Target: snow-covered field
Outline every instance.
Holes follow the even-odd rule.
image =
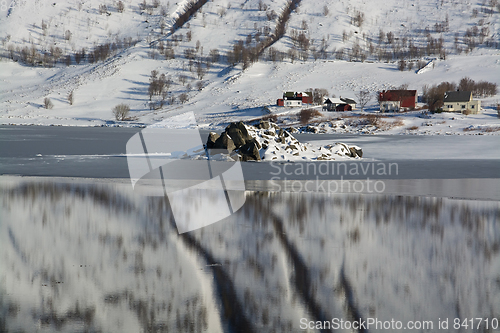
[[[284,91],[301,91],[311,88],[324,88],[334,95],[354,98],[358,90],[368,90],[373,94],[366,110],[373,113],[376,108],[374,92],[406,84],[421,95],[423,85],[437,84],[443,81],[457,82],[465,76],[477,81],[483,80],[499,84],[500,54],[498,50],[483,43],[467,54],[454,51],[456,32],[459,36],[458,46],[464,49],[463,36],[466,30],[476,26],[486,29],[484,41],[497,41],[500,22],[497,8],[477,3],[422,0],[401,4],[396,0],[366,3],[360,0],[339,3],[330,1],[313,2],[303,1],[291,15],[285,35],[272,46],[276,50],[286,52],[291,48],[293,31],[305,32],[310,40],[311,48],[307,61],[288,59],[272,62],[265,51],[260,61],[243,70],[241,65],[230,66],[225,56],[236,40],[251,36],[249,45],[254,45],[258,31],[264,37],[266,30],[272,32],[277,23],[275,19],[268,20],[268,14],[280,14],[286,1],[262,1],[268,8],[260,11],[258,1],[209,1],[181,28],[171,35],[170,27],[187,2],[173,3],[161,0],[155,9],[148,0],[148,9],[140,11],[138,0],[124,1],[125,9],[121,14],[116,9],[116,1],[69,1],[53,3],[42,1],[32,3],[13,1],[13,8],[1,11],[0,26],[4,58],[0,58],[0,124],[68,125],[77,126],[142,126],[157,122],[172,114],[194,111],[201,126],[214,128],[234,120],[247,120],[266,115]],[[448,51],[445,61],[433,56],[420,56],[414,59],[431,63],[423,71],[411,70],[399,71],[395,59],[387,62],[369,54],[364,62],[337,60],[333,54],[343,47],[346,53],[357,43],[364,47],[370,39],[375,45],[380,31],[394,33],[396,42],[403,43],[403,37],[422,47],[426,45],[425,27],[432,38],[442,38]],[[485,132],[484,128],[500,126],[493,106],[499,100],[499,94],[482,99],[483,115],[432,115],[433,128],[424,124],[416,113],[402,115],[403,125],[382,132],[393,134],[455,134]],[[131,37],[135,45],[117,49],[116,54],[104,61],[75,63],[74,58],[68,66],[60,62],[53,68],[33,67],[8,59],[9,49],[33,45],[38,52],[49,52],[51,46],[58,47],[65,53],[72,54],[85,47],[88,53],[94,46],[121,41]],[[148,93],[149,77],[153,69],[173,80],[163,106],[152,110]],[[187,49],[194,49],[196,59],[205,59],[213,48],[219,50],[220,60],[207,67],[203,61],[204,74],[202,78],[184,54]],[[120,102],[130,105],[132,121],[116,122],[111,111]],[[160,41],[166,46],[171,42],[176,58],[167,60],[149,45],[159,46]],[[322,43],[329,55],[327,59],[313,59],[312,50],[320,48]],[[364,22],[359,28],[349,20],[360,11],[364,13]],[[439,33],[434,31],[435,24],[444,22],[448,16],[448,30]],[[50,109],[43,108],[44,98],[50,98],[54,106]],[[99,14],[100,4],[107,4],[107,13]],[[462,130],[471,126],[483,128],[467,132]],[[187,102],[181,103],[179,97],[187,93]],[[369,129],[354,130],[346,132],[375,132]],[[68,102],[69,93],[73,91],[73,104]],[[71,32],[71,38],[65,39],[66,30]],[[153,96],[157,106],[161,97]],[[407,130],[415,125],[420,129]],[[329,9],[325,16],[324,5]],[[165,27],[161,35],[161,24]]]

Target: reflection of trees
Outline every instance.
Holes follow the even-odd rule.
[[[189,284],[175,282],[175,275],[182,277],[184,267],[193,263],[175,262],[170,259],[157,265],[150,264],[151,256],[158,258],[179,257],[178,248],[184,248],[200,258],[202,268],[217,261],[211,254],[208,248],[203,246],[190,234],[178,235],[168,202],[163,198],[134,197],[127,186],[117,189],[108,185],[59,183],[51,182],[25,182],[1,194],[5,194],[2,204],[15,215],[20,203],[30,215],[26,224],[39,225],[45,232],[39,235],[47,243],[54,239],[68,236],[78,239],[78,244],[66,245],[77,249],[80,245],[86,259],[93,263],[80,268],[91,271],[90,280],[84,282],[101,289],[102,303],[107,307],[129,310],[145,332],[199,332],[208,330],[208,306],[204,295],[188,292]],[[23,249],[16,240],[24,238],[21,233],[14,234],[9,227],[11,245],[18,256],[27,258],[25,264],[33,268],[44,267],[41,274],[35,274],[35,281],[50,281],[41,285],[52,294],[29,311],[33,320],[48,329],[65,330],[72,325],[80,325],[90,331],[99,330],[99,316],[95,311],[95,306],[79,305],[78,299],[72,308],[61,311],[59,295],[73,290],[64,289],[64,282],[69,283],[73,276],[61,267],[48,267],[35,263],[33,253],[23,254],[29,247]],[[232,331],[253,332],[253,325],[245,316],[233,285],[233,281],[224,267],[213,267],[214,295],[221,306],[221,321]],[[101,276],[109,275],[134,281],[126,287],[116,285],[115,290],[99,287]],[[0,299],[0,314],[8,311],[7,319],[16,317],[22,304],[18,304],[15,300]],[[71,254],[57,253],[53,250],[42,254],[42,258],[71,262]],[[83,230],[73,229],[72,210],[86,214],[78,221],[83,223]],[[155,293],[155,284],[162,285],[169,284],[170,293]],[[104,258],[92,258],[89,249],[97,245]],[[8,332],[8,321],[1,319],[0,331]],[[108,216],[107,220],[97,220],[96,217]],[[114,264],[108,261],[116,257],[118,261]],[[15,222],[13,217],[8,223]]]
[[[130,278],[131,283],[100,289],[101,305],[115,310],[128,311],[135,317],[144,331],[202,331],[207,329],[211,308],[201,291],[189,292],[190,269],[208,271],[213,280],[211,293],[218,302],[220,319],[228,330],[246,326],[249,331],[260,331],[263,327],[276,331],[289,331],[296,324],[281,313],[294,308],[290,304],[300,303],[312,320],[325,320],[330,316],[371,316],[378,308],[366,310],[366,300],[360,298],[362,285],[353,273],[350,258],[342,260],[349,247],[359,249],[371,232],[385,242],[395,235],[403,237],[403,249],[406,240],[421,239],[427,241],[440,256],[450,263],[445,267],[433,268],[432,274],[441,274],[457,295],[457,308],[465,308],[464,286],[484,283],[483,271],[474,272],[478,266],[469,266],[461,256],[464,252],[480,261],[496,262],[500,251],[498,205],[436,198],[395,196],[343,195],[328,196],[320,193],[286,193],[248,192],[246,203],[233,220],[221,222],[195,232],[178,235],[168,203],[162,198],[135,197],[121,188],[117,189],[110,185],[25,182],[0,193],[0,209],[15,217],[18,208],[30,217],[23,226],[44,229],[40,237],[47,237],[48,242],[63,237],[72,237],[68,244],[82,251],[96,267],[86,269],[93,284],[98,285],[102,276]],[[31,320],[41,323],[44,328],[65,330],[75,323],[88,331],[99,330],[99,305],[78,303],[69,304],[64,312],[58,307],[59,297],[68,291],[69,270],[39,265],[29,247],[20,242],[25,235],[14,227],[19,221],[13,219],[0,224],[10,241],[7,245],[17,258],[10,258],[9,265],[26,265],[33,271],[38,267],[42,268],[36,275],[28,277],[50,292],[41,304],[30,305]],[[7,331],[9,320],[18,316],[25,305],[0,293],[0,331]],[[335,302],[321,297],[326,291],[331,299],[349,298],[345,308],[329,308]],[[75,214],[86,214],[81,219],[94,233],[84,234],[73,219]],[[187,249],[198,261],[179,262],[179,249]],[[41,257],[64,258],[68,254],[47,250]],[[419,259],[410,252],[396,258],[403,263]],[[462,242],[455,247],[446,237],[451,232]],[[498,290],[493,286],[473,286],[482,293]],[[395,285],[403,281],[387,272],[385,278]],[[94,257],[85,251],[99,246],[99,256]],[[410,284],[403,289],[409,294],[415,291]],[[334,242],[337,247],[330,253],[328,247]],[[466,278],[461,269],[471,268]],[[326,254],[320,257],[313,246]],[[380,241],[377,246],[388,246]],[[288,268],[281,271],[280,265]]]
[[[444,231],[447,226],[459,226],[470,235],[471,241],[481,248],[483,253],[489,258],[492,254],[498,254],[500,250],[500,239],[496,238],[484,237],[488,227],[495,220],[498,225],[499,208],[476,208],[467,201],[457,201],[438,198],[399,196],[342,195],[338,195],[330,197],[311,193],[279,194],[270,194],[266,200],[247,200],[251,205],[260,211],[265,211],[262,205],[269,207],[286,207],[283,214],[285,226],[297,228],[300,234],[304,233],[307,224],[312,222],[311,215],[317,212],[319,218],[333,219],[332,223],[337,218],[335,214],[339,214],[338,223],[351,223],[356,219],[362,221],[361,225],[374,223],[377,225],[396,224],[405,229],[428,230],[432,234],[442,237]],[[352,218],[346,220],[346,214]],[[328,212],[330,216],[324,215]]]

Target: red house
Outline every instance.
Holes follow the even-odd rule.
[[[352,109],[351,105],[347,104],[338,104],[335,109],[337,111],[352,111]]]
[[[312,104],[313,102],[312,98],[312,94],[306,92],[304,93],[297,93],[297,97],[301,97],[302,99],[302,103],[307,104]]]
[[[401,108],[406,109],[414,109],[416,105],[417,99],[417,90],[388,90],[386,91],[379,92],[379,97],[380,109],[382,112],[391,111],[399,111]]]

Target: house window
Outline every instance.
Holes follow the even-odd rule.
[[[466,105],[462,105],[461,108],[464,109],[466,108]]]
[[[454,107],[451,105],[447,105],[447,107],[451,109],[452,108]]]
[[[471,105],[471,109],[474,109],[475,107],[475,105]]]

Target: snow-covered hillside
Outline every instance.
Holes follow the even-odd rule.
[[[498,34],[500,26],[499,9],[495,1],[483,2],[419,0],[401,3],[395,0],[368,2],[357,0],[347,2],[321,1],[301,1],[291,13],[285,32],[278,41],[265,49],[256,63],[232,65],[240,52],[251,54],[260,43],[276,34],[275,30],[287,5],[285,0],[208,1],[184,23],[178,20],[188,5],[189,1],[139,0],[112,1],[108,0],[71,0],[58,2],[38,1],[31,3],[14,0],[1,8],[0,29],[3,56],[0,62],[0,124],[27,124],[97,126],[116,124],[111,109],[120,102],[129,105],[131,120],[119,123],[128,126],[154,123],[173,113],[196,111],[198,123],[208,126],[262,116],[268,112],[267,106],[273,105],[285,90],[302,91],[308,88],[323,88],[337,96],[352,97],[362,88],[372,92],[405,84],[421,93],[423,85],[451,81],[458,82],[463,76],[500,84],[498,73],[500,68]],[[164,94],[149,94],[148,89],[153,69],[169,83]],[[498,99],[498,95],[483,99],[483,106],[490,111]],[[399,72],[400,58],[405,58],[405,70]],[[45,98],[49,98],[54,108],[45,108]],[[427,70],[417,72],[418,68],[428,63]],[[373,96],[368,108],[376,104]],[[123,11],[119,11],[119,3],[123,3]]]

